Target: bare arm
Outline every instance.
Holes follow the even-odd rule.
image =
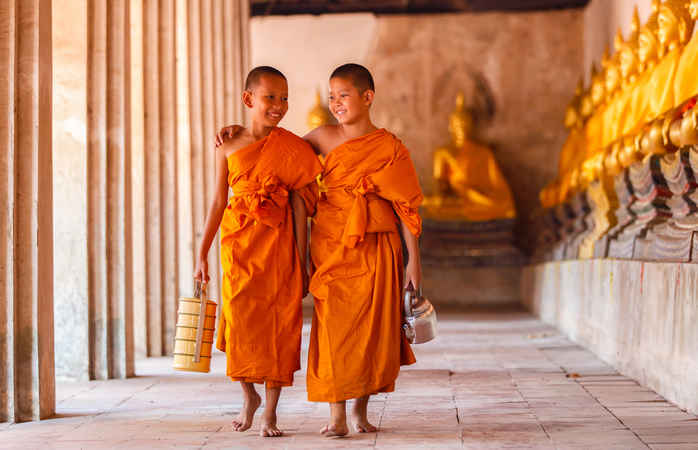
[[[406,268],[405,287],[406,289],[411,282],[413,289],[418,290],[421,286],[422,277],[421,258],[419,248],[418,238],[412,233],[407,225],[401,220],[401,228],[403,237],[405,241],[409,257],[409,260]]]
[[[307,292],[307,266],[306,262],[307,248],[307,213],[303,199],[295,191],[291,191],[291,198],[294,220],[294,229],[296,242],[299,254],[301,267],[303,272],[304,284],[304,296]]]
[[[228,179],[227,158],[223,149],[217,149],[215,157],[216,159],[216,180],[214,196],[208,210],[202,238],[198,251],[196,268],[194,274],[195,279],[200,281],[209,282],[207,257],[214,238],[220,225],[228,200]]]

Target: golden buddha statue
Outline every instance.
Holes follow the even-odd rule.
[[[639,71],[644,72],[654,67],[659,57],[659,42],[657,36],[659,4],[659,0],[652,0],[651,6],[652,12],[645,25],[640,30],[638,37],[638,56],[640,64]]]
[[[465,106],[463,93],[459,93],[456,99],[456,109],[450,114],[448,127],[451,137],[451,143],[447,146],[436,149],[434,156],[435,195],[425,198],[424,207],[425,215],[433,219],[475,221],[487,221],[497,219],[509,219],[517,217],[510,189],[490,149],[471,140],[473,128],[473,118]]]
[[[640,22],[637,4],[634,9],[629,37],[620,44],[619,56],[619,66],[621,78],[621,84],[624,89],[628,89],[634,83],[637,78],[639,70],[638,47],[638,37],[640,29]]]
[[[312,130],[318,127],[332,122],[332,118],[331,114],[328,109],[322,101],[322,97],[319,90],[316,90],[316,102],[313,108],[309,112],[307,118],[307,124],[310,130]]]
[[[681,37],[690,39],[684,47],[681,55],[674,84],[674,102],[677,107],[692,97],[698,94],[698,33],[691,37],[691,32],[698,17],[698,0],[692,0],[688,3],[687,12],[688,16],[678,17],[678,21],[686,21],[687,25],[685,31],[686,36]]]
[[[686,0],[666,0],[660,5],[657,20],[658,24],[657,37],[660,43],[660,49],[659,53],[660,57],[676,49],[681,45],[685,45],[691,37],[693,32],[694,22],[689,11],[690,5]]]

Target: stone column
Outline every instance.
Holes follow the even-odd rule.
[[[201,79],[202,93],[200,100],[202,107],[202,143],[204,174],[204,192],[206,211],[212,200],[214,192],[213,188],[215,177],[215,135],[220,127],[216,122],[216,110],[215,97],[224,93],[216,91],[214,60],[214,41],[220,38],[215,35],[213,14],[218,12],[214,7],[214,0],[201,0],[200,18],[201,46]],[[210,282],[212,287],[209,291],[210,295],[215,299],[219,298],[220,284],[219,242],[217,236],[212,245],[208,255]]]
[[[193,186],[194,182],[192,161],[193,155],[191,143],[190,85],[189,74],[190,69],[188,7],[187,0],[176,0],[175,12],[176,34],[176,93],[177,167],[177,179],[181,181],[177,187],[178,206],[177,211],[178,235],[178,293],[190,295],[193,288],[192,275],[194,268],[197,241],[194,236],[194,211],[198,211],[193,202]]]
[[[14,294],[14,275],[13,261],[14,239],[13,212],[15,195],[14,190],[14,107],[15,21],[15,0],[0,2],[0,210],[9,212],[0,216],[0,279],[0,422],[10,421],[14,420]]]
[[[51,120],[52,78],[51,33],[51,0],[5,0],[0,6],[0,173],[0,204],[6,212],[0,219],[1,242],[0,247],[0,420],[21,422],[51,416],[55,409],[55,386],[53,342],[53,246]]]
[[[132,235],[131,225],[130,90],[129,62],[130,58],[129,31],[129,4],[127,0],[96,0],[88,2],[88,81],[87,85],[88,119],[88,245],[90,316],[90,378],[95,379],[122,378],[134,375],[133,330]]]
[[[162,302],[163,352],[170,355],[173,351],[178,293],[178,226],[177,219],[178,199],[177,195],[179,182],[177,175],[177,110],[176,68],[175,47],[176,43],[175,36],[176,25],[175,18],[175,0],[160,0],[158,17],[159,59],[159,122],[160,148],[152,150],[159,152],[160,159],[161,231],[162,293],[163,297]],[[187,179],[180,182],[186,183]]]
[[[134,345],[136,358],[146,357],[148,353],[148,304],[146,298],[146,241],[146,211],[145,194],[146,190],[145,163],[144,128],[145,115],[143,39],[143,0],[130,0],[130,78],[131,98],[130,102],[131,112],[131,170],[132,184],[131,188],[133,212],[132,218],[133,284],[134,324]]]
[[[148,356],[159,356],[165,354],[163,319],[164,304],[162,262],[162,243],[161,239],[163,235],[161,203],[162,199],[161,189],[163,189],[160,160],[161,142],[160,130],[159,57],[159,15],[158,0],[145,0],[143,4],[144,106],[144,140],[145,166],[144,179],[145,188],[146,260],[145,264],[146,274],[146,294],[148,321]]]
[[[87,0],[63,0],[59,6],[52,9],[53,85],[53,156],[54,244],[58,250],[54,256],[54,304],[56,363],[56,375],[58,379],[89,380],[89,315],[87,238],[88,234],[87,205],[87,91]]]

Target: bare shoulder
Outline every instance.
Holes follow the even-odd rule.
[[[304,138],[314,149],[318,154],[326,155],[339,144],[341,144],[341,137],[339,125],[330,124],[332,125],[324,125],[316,128],[304,136]]]
[[[218,149],[219,153],[226,158],[227,158],[239,150],[255,142],[255,140],[250,131],[246,128],[241,128],[235,135],[225,140],[223,144]]]

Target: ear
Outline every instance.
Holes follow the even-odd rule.
[[[365,104],[369,106],[371,105],[374,99],[375,92],[371,89],[366,89],[362,95],[365,103]]]
[[[242,94],[242,100],[245,105],[249,108],[253,108],[253,96],[251,92],[247,90],[244,90]]]

